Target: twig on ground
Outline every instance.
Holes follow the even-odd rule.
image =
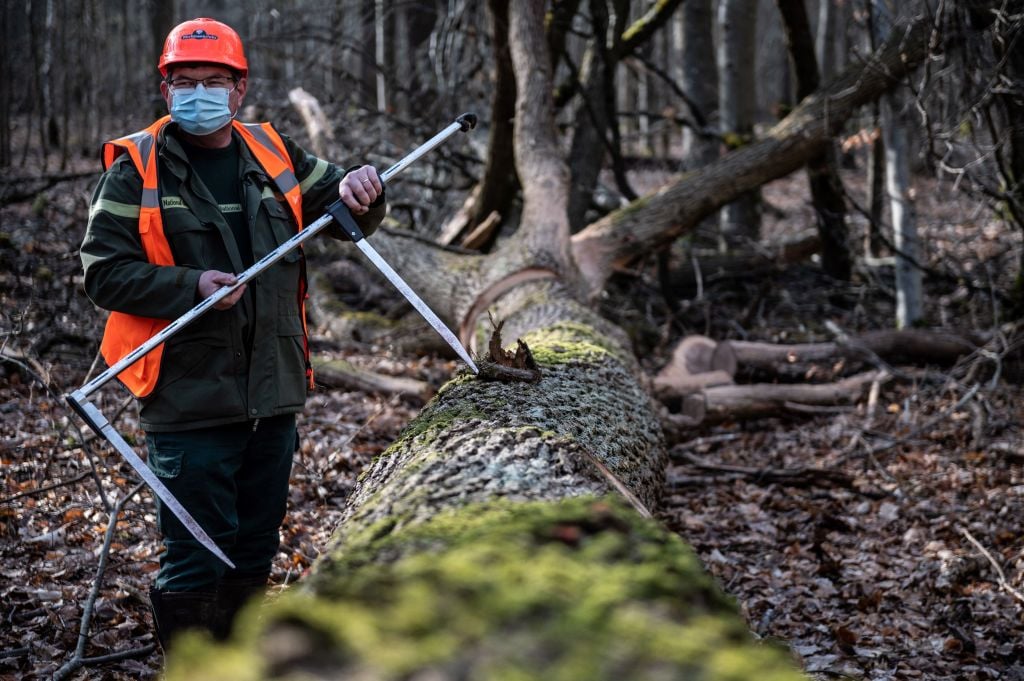
[[[140,482],[116,502],[110,514],[96,572],[91,589],[83,608],[76,648],[72,657],[54,674],[53,679],[59,681],[68,678],[76,671],[85,665],[117,660],[144,654],[143,649],[124,651],[102,656],[89,658],[84,655],[89,636],[93,610],[101,588],[114,535],[119,516],[125,505],[144,486],[145,482]],[[155,647],[147,646],[150,653]]]
[[[1017,445],[1007,442],[993,442],[988,444],[987,448],[993,451],[1005,454],[1012,458],[1024,460],[1024,446]]]
[[[976,547],[989,562],[992,566],[996,573],[998,585],[1020,602],[1024,604],[1024,593],[1013,587],[1008,581],[1002,568],[989,551],[965,528],[960,528],[961,533]]]
[[[157,646],[153,643],[138,648],[120,651],[100,656],[82,658],[81,662],[83,666],[93,665],[119,661],[125,659],[138,658],[145,657],[154,652]]]
[[[673,458],[680,459],[701,470],[716,474],[723,474],[731,476],[740,476],[749,480],[795,486],[806,486],[819,485],[824,482],[838,485],[869,496],[878,494],[874,492],[867,492],[856,487],[850,475],[837,470],[812,467],[800,467],[787,469],[769,468],[758,468],[734,465],[713,463],[674,447],[670,454]]]
[[[964,396],[959,399],[956,403],[902,436],[890,439],[887,443],[872,445],[865,453],[870,456],[907,442],[915,438],[939,423],[944,421],[975,397],[981,386],[975,382]]]
[[[73,484],[78,482],[91,475],[91,471],[87,471],[71,479],[39,487],[29,490],[25,490],[14,495],[0,499],[0,504],[4,504],[9,503],[21,498],[44,492]]]
[[[722,434],[699,437],[682,443],[676,444],[672,449],[691,449],[705,445],[722,443],[735,441],[743,436],[738,433],[724,433]]]
[[[31,647],[23,647],[14,649],[0,651],[0,659],[6,659],[23,656],[31,653],[32,649]]]

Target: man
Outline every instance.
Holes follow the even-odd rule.
[[[160,61],[161,92],[171,113],[141,132],[104,144],[104,172],[95,191],[82,252],[87,296],[97,305],[111,311],[101,349],[109,365],[222,287],[236,283],[236,276],[320,215],[339,195],[365,233],[375,231],[385,211],[383,186],[374,167],[362,166],[345,171],[302,150],[268,124],[241,124],[234,119],[247,93],[247,63],[240,38],[228,25],[201,17],[178,25],[168,35]],[[305,264],[300,251],[292,251],[269,269],[216,304],[213,309],[118,376],[138,398],[148,449],[148,465],[236,565],[233,571],[200,545],[171,512],[159,504],[159,524],[165,549],[151,598],[158,638],[165,649],[174,633],[185,627],[202,627],[217,637],[227,636],[233,617],[248,597],[264,591],[279,543],[293,453],[297,444],[296,421],[312,383],[304,314]]]

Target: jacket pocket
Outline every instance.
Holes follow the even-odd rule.
[[[190,375],[199,374],[206,376],[219,376],[223,367],[219,365],[229,360],[226,339],[214,337],[179,339],[177,343],[166,345],[161,364],[162,369],[159,383],[157,387],[157,393],[175,382]]]
[[[273,199],[267,199],[262,202],[263,208],[266,212],[270,228],[272,242],[271,249],[279,246],[293,237],[297,232],[295,222],[286,206]],[[301,257],[301,252],[299,248],[294,248],[281,258],[282,263],[295,264]]]
[[[305,402],[308,391],[306,372],[303,331],[300,318],[294,314],[278,316],[277,345],[278,369],[277,385],[278,395],[278,409],[291,410],[301,407]]]
[[[148,451],[147,465],[157,477],[165,479],[172,479],[177,477],[181,472],[184,450],[179,448],[162,446],[158,443],[155,436],[151,434],[146,436]]]
[[[201,269],[216,269],[213,257],[214,249],[220,242],[220,235],[215,226],[201,221],[189,211],[179,210],[164,211],[164,230],[174,256],[176,265]]]
[[[225,339],[201,338],[167,347],[162,360],[160,380],[151,396],[142,401],[142,415],[144,423],[163,426],[226,419],[243,418],[245,414],[244,393],[244,374],[239,374],[238,359]]]

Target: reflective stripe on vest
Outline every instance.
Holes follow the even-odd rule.
[[[176,264],[164,232],[158,192],[157,147],[160,132],[170,120],[170,116],[165,116],[142,131],[104,143],[102,150],[103,167],[106,171],[121,154],[127,153],[143,180],[143,186],[138,225],[143,248],[149,262],[156,265],[170,266]],[[244,124],[233,120],[233,128],[240,136],[249,150],[286,199],[299,230],[302,226],[301,191],[284,143],[270,124]],[[107,320],[101,345],[101,353],[108,365],[112,365],[170,324],[171,320],[143,317],[112,310]],[[118,377],[136,397],[144,397],[150,394],[157,384],[164,345],[162,344],[120,373]],[[309,387],[313,387],[304,304],[306,293],[305,261],[302,257],[298,303],[303,327],[306,368]]]

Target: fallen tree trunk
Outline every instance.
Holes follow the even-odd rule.
[[[764,369],[787,364],[802,364],[847,358],[869,360],[875,356],[890,362],[908,362],[918,365],[934,364],[948,366],[977,349],[981,345],[969,338],[953,333],[920,329],[870,331],[844,341],[787,345],[742,341],[728,341],[739,364]]]
[[[831,407],[854,404],[861,399],[868,387],[875,382],[884,382],[890,376],[885,371],[870,371],[832,383],[783,385],[773,384],[722,385],[705,388],[701,393],[706,405],[705,422],[718,422],[726,420],[738,420],[783,415],[788,411],[808,411],[800,407]]]
[[[672,268],[669,278],[671,289],[677,294],[702,287],[705,283],[716,280],[762,276],[769,272],[780,271],[792,264],[806,260],[821,250],[821,239],[815,230],[809,230],[775,243],[765,245],[757,251],[735,251],[728,254],[720,254],[716,252],[695,252],[689,262],[682,262]]]
[[[797,344],[780,344],[733,340],[718,342],[704,336],[694,335],[683,338],[677,345],[670,360],[653,380],[656,395],[664,397],[685,395],[709,386],[732,383],[739,366],[777,375],[807,374],[815,363],[834,362],[845,359],[859,360],[871,364],[900,362],[921,365],[933,364],[947,366],[977,350],[981,343],[967,337],[947,332],[917,329],[871,331],[841,341]]]
[[[656,501],[666,458],[660,427],[619,331],[570,299],[556,284],[535,284],[502,312],[506,331],[527,341],[543,375],[538,383],[486,383],[464,373],[445,386],[401,436],[363,475],[331,544],[304,582],[263,609],[261,619],[250,616],[228,647],[184,640],[170,660],[169,679],[237,679],[296,678],[401,679],[527,678],[546,679],[701,678],[800,679],[785,650],[754,641],[732,602],[719,591],[682,540],[642,515]]]
[[[358,368],[346,360],[333,359],[314,364],[317,384],[327,388],[340,388],[348,390],[366,392],[373,394],[398,395],[415,399],[424,402],[430,397],[432,390],[429,383],[419,380],[376,373]]]

